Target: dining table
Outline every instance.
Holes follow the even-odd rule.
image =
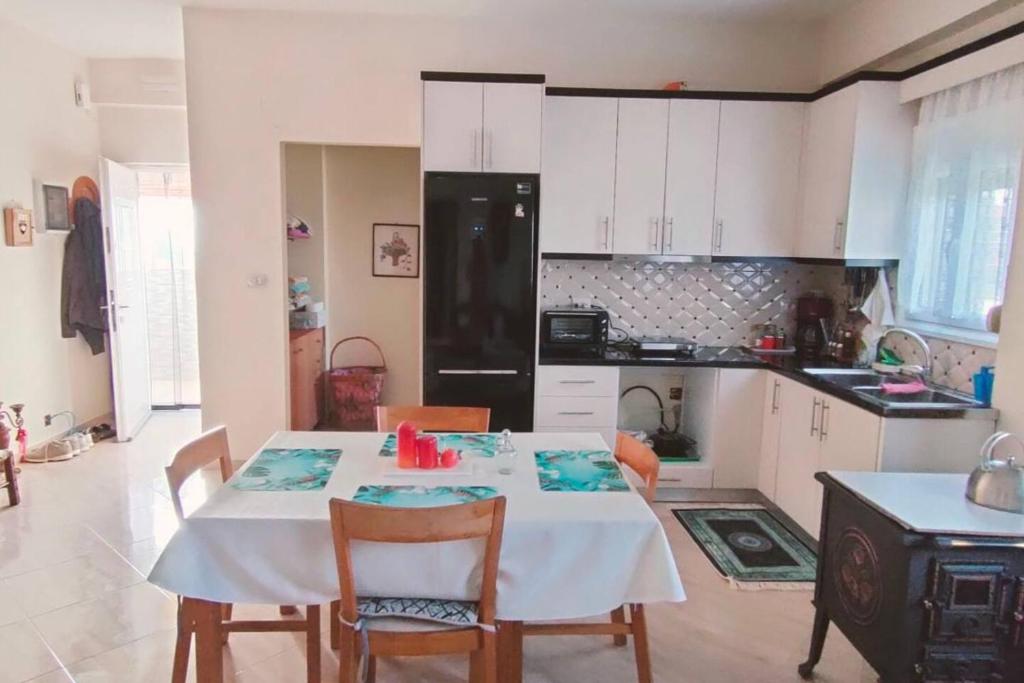
[[[499,434],[438,435],[440,447],[458,449],[463,460],[452,469],[399,469],[395,455],[395,435],[377,432],[283,431],[276,433],[179,525],[152,569],[148,581],[189,601],[192,609],[209,611],[208,618],[196,619],[197,679],[202,683],[220,683],[223,679],[215,610],[222,604],[325,605],[340,598],[328,505],[332,497],[384,505],[424,507],[500,495],[508,498],[499,566],[496,611],[501,682],[518,683],[522,680],[522,623],[604,615],[623,605],[684,601],[686,595],[663,527],[598,433],[522,432],[510,434],[515,456],[495,455]],[[356,543],[352,552],[359,597],[408,597],[472,601],[479,594],[481,542],[465,541],[425,544]]]

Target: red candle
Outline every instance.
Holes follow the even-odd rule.
[[[417,429],[413,423],[406,421],[402,421],[397,428],[397,455],[398,467],[407,469],[417,467]]]
[[[438,450],[437,437],[430,435],[424,435],[416,438],[417,463],[419,468],[426,469],[432,469],[436,467],[438,463]]]

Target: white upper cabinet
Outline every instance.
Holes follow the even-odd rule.
[[[711,253],[712,229],[714,221],[715,170],[718,155],[720,102],[712,100],[693,100],[675,99],[670,102],[669,114],[665,201],[662,243],[662,253],[676,255],[707,255]]]
[[[541,143],[542,113],[544,96],[543,85],[518,83],[484,83],[483,91],[483,171],[488,172],[515,173],[539,173],[541,169]]]
[[[543,85],[530,83],[490,83],[443,81],[425,81],[423,85],[423,170],[428,171],[539,173],[540,169]]]
[[[483,84],[470,82],[426,81],[423,85],[423,168],[427,171],[479,172],[483,168]]]
[[[909,174],[911,141],[914,119],[911,107],[899,103],[897,83],[867,81],[854,84],[809,104],[803,142],[802,193],[800,226],[797,255],[802,257],[852,259],[899,259],[902,245],[902,221]]]
[[[618,100],[614,98],[569,97],[552,96],[546,98],[544,119],[541,206],[540,214],[541,250],[547,252],[590,253],[612,253],[612,221],[614,210],[616,147]]]
[[[721,105],[715,202],[715,215],[712,255],[780,257],[792,256],[795,248],[799,192],[799,174],[804,104],[797,102],[723,101]]]
[[[665,99],[619,99],[617,147],[615,173],[615,201],[613,227],[613,252],[621,254],[660,254],[662,247],[662,223],[665,195],[666,152],[669,116],[669,101]]]

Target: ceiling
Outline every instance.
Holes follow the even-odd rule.
[[[88,57],[150,57],[181,58],[183,54],[181,6],[217,8],[445,16],[502,16],[541,17],[553,14],[581,14],[608,13],[740,22],[815,22],[857,0],[2,0],[0,15],[73,51]]]

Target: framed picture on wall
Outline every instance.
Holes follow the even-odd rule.
[[[400,277],[415,278],[419,277],[420,243],[419,236],[420,226],[411,224],[383,223],[374,223],[372,242],[372,275],[378,277]]]
[[[43,184],[41,188],[43,196],[44,218],[44,226],[47,231],[71,231],[71,219],[69,211],[69,193],[67,187]]]

